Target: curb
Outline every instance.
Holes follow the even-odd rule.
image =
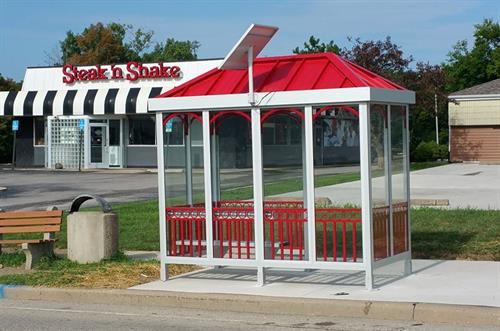
[[[500,326],[500,308],[490,307],[438,304],[369,301],[275,297],[245,295],[209,294],[178,292],[167,292],[136,290],[106,289],[72,289],[17,287],[2,287],[3,298],[17,300],[42,300],[72,303],[134,305],[173,308],[181,308],[224,311],[315,316],[332,316],[341,317],[415,321],[451,324],[465,326]]]

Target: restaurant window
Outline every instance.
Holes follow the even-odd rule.
[[[153,118],[149,116],[134,116],[129,118],[129,145],[155,145],[155,122]]]
[[[34,145],[37,146],[44,146],[45,144],[45,119],[42,117],[34,117],[33,120],[34,126],[33,124],[34,130]]]

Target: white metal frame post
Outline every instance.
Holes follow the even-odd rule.
[[[392,144],[391,121],[391,105],[387,105],[386,110],[386,116],[387,126],[384,130],[384,148],[385,164],[386,196],[386,201],[389,208],[389,214],[388,239],[388,256],[393,256],[394,254],[393,220],[392,193]]]
[[[209,111],[205,110],[202,113],[203,141],[203,152],[204,174],[205,203],[206,235],[206,240],[207,258],[211,261],[213,258],[213,229],[212,225],[213,213],[212,190],[212,176],[211,157],[210,124],[210,115]]]
[[[362,214],[362,232],[363,254],[363,261],[365,272],[365,286],[368,290],[372,290],[374,285],[373,274],[373,242],[372,219],[372,201],[371,178],[371,147],[370,108],[368,103],[361,103],[359,106],[359,121],[360,143],[360,157],[361,179],[361,192]]]
[[[265,270],[263,266],[264,260],[264,231],[263,208],[264,204],[263,197],[263,177],[262,154],[261,118],[261,112],[259,108],[251,108],[251,127],[252,149],[253,181],[254,214],[255,253],[255,257],[257,265],[257,285],[262,287],[265,283]]]
[[[191,140],[191,125],[189,119],[187,121],[187,131],[185,135],[185,165],[186,187],[186,201],[188,205],[192,206],[193,202],[193,194],[192,171],[192,163]]]
[[[164,142],[163,133],[163,113],[159,112],[156,115],[156,131],[157,153],[158,181],[159,214],[160,245],[160,279],[165,282],[168,278],[168,266],[166,262],[167,254],[167,238],[166,215],[166,203],[165,170],[164,147],[163,140]]]
[[[412,254],[411,241],[411,200],[410,177],[410,141],[409,118],[409,106],[405,104],[405,118],[406,128],[404,136],[406,140],[404,143],[404,147],[406,148],[405,171],[404,169],[405,179],[405,190],[407,202],[407,222],[408,226],[407,230],[408,242],[408,251],[409,253],[404,266],[404,274],[407,275],[412,273],[412,262],[411,258]]]
[[[308,255],[307,256],[309,262],[314,263],[316,260],[316,244],[315,199],[314,176],[314,152],[313,129],[313,119],[312,106],[306,106],[304,110],[304,133],[305,139],[302,143],[305,148],[303,164],[305,168],[305,185],[303,189],[306,193],[307,224],[307,240],[306,242]]]

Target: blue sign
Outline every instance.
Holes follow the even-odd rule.
[[[84,119],[80,119],[79,122],[79,127],[81,131],[83,131],[85,127],[85,124],[86,120]]]
[[[12,131],[18,131],[19,129],[19,120],[13,120],[12,123]]]
[[[173,126],[173,120],[170,120],[166,123],[165,128],[165,132],[172,132]]]

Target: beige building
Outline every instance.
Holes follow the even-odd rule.
[[[449,101],[450,153],[450,158],[452,162],[468,162],[493,163],[500,164],[500,78],[492,81],[478,85],[453,93],[448,97]]]

